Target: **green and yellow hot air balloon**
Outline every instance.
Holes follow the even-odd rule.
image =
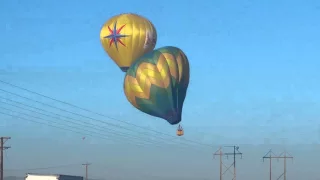
[[[137,59],[131,66],[126,73],[124,84],[124,92],[129,102],[135,107],[141,111],[150,115],[164,119],[172,125],[180,123],[182,110],[189,82],[189,74],[190,72],[188,59],[187,58],[183,51],[176,47],[166,46],[152,51]]]

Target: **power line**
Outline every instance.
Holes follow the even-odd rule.
[[[90,113],[95,114],[100,116],[105,117],[109,119],[117,121],[136,127],[146,130],[146,129],[145,127],[139,126],[135,124],[131,123],[121,120],[110,117],[103,114],[99,113],[83,108],[80,107],[73,104],[69,103],[38,93],[19,86],[0,80],[0,83],[2,83],[15,88],[34,94],[51,100],[70,106],[76,108],[83,110]],[[48,104],[33,100],[29,98],[22,96],[18,94],[14,93],[1,89],[0,90],[1,91],[6,92],[6,93],[14,95],[31,101],[39,103],[43,105],[51,107],[66,112],[76,115],[103,123],[107,124],[111,126],[115,126],[119,127],[119,125],[117,125],[103,121],[91,118],[91,117],[84,116],[73,112],[67,111],[63,109],[52,106]],[[201,143],[196,141],[188,140],[184,138],[181,139],[185,141],[186,141],[200,145],[208,146],[209,147],[213,147],[210,145]],[[163,135],[176,138],[175,136],[158,131],[150,129],[147,129],[149,131],[150,131]],[[126,129],[130,131],[132,129]]]
[[[75,130],[67,128],[54,125],[50,124],[48,124],[37,121],[22,117],[14,115],[12,115],[8,113],[0,112],[0,114],[1,114],[13,117],[15,118],[24,120],[32,122],[43,125],[45,125],[59,129],[63,130],[68,131],[82,135],[84,135],[94,137],[91,133],[97,134],[100,136],[95,136],[105,140],[111,140],[104,135],[99,134],[101,133],[92,132],[87,133],[83,133],[82,130],[80,131]],[[131,142],[133,141],[129,141],[127,142],[132,144],[142,146],[147,144],[139,143],[141,144],[135,143]],[[161,147],[160,145],[159,147]]]
[[[7,149],[12,148],[9,146],[4,146],[5,142],[10,139],[12,138],[10,137],[0,137],[0,153],[1,157],[0,162],[1,160],[0,165],[0,174],[1,172],[0,180],[3,180],[4,176],[4,151]]]
[[[78,134],[83,134],[88,135],[94,137],[90,134],[96,134],[105,139],[109,139],[110,136],[117,138],[128,139],[143,142],[147,142],[154,145],[158,147],[163,147],[157,143],[163,143],[168,144],[167,140],[168,141],[170,141],[174,142],[174,140],[172,139],[167,139],[160,137],[157,139],[162,139],[166,141],[161,141],[148,139],[144,139],[141,137],[126,133],[118,132],[106,127],[94,126],[92,123],[91,126],[87,126],[91,130],[89,130],[83,127],[87,127],[83,124],[67,120],[64,121],[71,123],[72,124],[83,126],[81,127],[75,127],[71,125],[67,124],[63,124],[50,119],[48,120],[44,119],[44,118],[27,114],[3,107],[0,109],[5,110],[14,113],[23,115],[24,118],[23,118],[19,116],[13,116],[13,117],[24,120],[30,121],[30,119],[24,117],[30,117],[36,119],[47,121],[54,124],[61,125],[63,126],[63,128],[59,126],[53,125],[51,123],[51,127],[60,128],[58,129],[68,130],[71,128],[73,133],[74,132],[76,131],[72,129],[74,129],[79,130],[75,132]],[[51,116],[47,114],[46,114],[20,107],[21,106],[16,106],[9,103],[1,102],[8,105],[11,105],[20,109],[28,110],[28,111],[45,116],[55,118]],[[178,147],[183,148],[185,146],[189,148],[190,150],[190,147],[199,150],[201,150],[191,145],[186,143],[181,143],[181,145],[185,145],[184,146],[180,146]],[[12,117],[12,114],[11,114],[0,112],[0,114],[2,114],[7,115]],[[92,131],[91,129],[101,131],[103,131],[103,133]],[[40,122],[37,121],[36,123],[41,124],[48,125],[48,124]],[[107,133],[106,129],[107,130],[114,131]],[[139,144],[142,145],[148,145],[146,144]],[[86,124],[90,125],[90,122]],[[81,132],[83,131],[87,132],[85,133]],[[130,141],[130,143],[135,143],[131,141]],[[35,122],[36,121],[31,121],[31,122]]]
[[[47,117],[56,119],[57,118],[63,117],[65,122],[67,122],[78,125],[83,126],[87,126],[96,130],[102,131],[106,132],[106,130],[115,132],[113,133],[119,135],[124,135],[131,138],[141,138],[138,136],[131,135],[127,133],[120,133],[112,129],[105,126],[98,126],[92,123],[88,122],[83,122],[71,117],[60,115],[56,113],[51,112],[43,109],[28,105],[24,103],[18,102],[20,101],[15,101],[8,98],[5,98],[0,96],[0,100],[1,99],[15,103],[13,104],[7,102],[1,101],[0,102],[1,103],[24,110],[28,111],[45,116]],[[166,141],[165,142],[159,141],[157,142],[165,143],[168,141],[174,142],[176,143],[175,139],[168,139],[161,137],[156,138],[162,140]],[[30,108],[38,110],[43,112],[39,112],[32,110],[19,106],[17,106],[20,105]],[[139,132],[139,134],[150,136],[150,134],[143,132]],[[182,145],[186,145],[189,146],[190,144],[185,143],[181,143]],[[44,112],[47,112],[45,113],[41,113]],[[17,105],[14,104],[16,104],[19,104]],[[133,131],[136,132],[138,131]]]
[[[117,137],[130,137],[131,139],[140,140],[141,140],[141,138],[137,136],[134,136],[130,134],[126,133],[120,133],[111,129],[106,127],[104,127],[96,128],[100,126],[95,126],[88,122],[87,125],[92,125],[90,126],[89,127],[95,130],[102,131],[106,132],[105,131],[107,130],[112,131],[115,131],[111,133],[113,134],[111,135],[117,135]],[[34,116],[19,112],[6,108],[3,107],[0,109],[5,110],[15,113],[20,114],[21,114],[25,116],[41,120],[46,120],[40,117]],[[98,133],[96,132],[81,128],[71,126],[71,125],[66,124],[63,126],[66,126],[70,128],[74,128],[79,129],[82,131],[87,131],[85,132],[93,133],[101,135],[106,136],[107,134]],[[53,117],[46,114],[41,113],[16,106],[16,107],[20,109],[27,110],[34,113],[43,115],[44,116]],[[65,121],[75,125],[86,126],[86,125],[76,122],[70,121],[67,119],[68,120],[63,120]],[[57,124],[62,124],[52,120],[47,120],[45,121],[51,122]],[[148,142],[153,143],[152,141],[146,140]],[[4,103],[10,105],[12,104]],[[104,128],[103,130],[100,128]],[[94,127],[91,127],[92,126]]]
[[[1,114],[28,121],[43,125],[45,125],[59,129],[72,132],[74,133],[92,137],[96,137],[107,140],[110,140],[109,135],[89,130],[81,128],[63,124],[54,121],[46,120],[48,121],[54,123],[54,124],[49,124],[33,120],[29,118],[25,118],[28,117],[34,118],[36,119],[45,120],[45,119],[39,117],[26,114],[15,111],[5,108],[2,107],[1,109],[4,110],[19,114],[21,114],[25,117],[22,117],[3,112],[0,111],[0,115]],[[114,137],[116,138],[120,138],[130,140],[130,141],[126,141],[130,144],[141,146],[153,145],[160,148],[164,147],[160,145],[156,141],[147,139],[143,139],[140,137],[135,137],[129,134],[114,133],[110,135],[114,135],[119,135]],[[204,150],[202,149],[198,149],[193,146],[187,145],[189,144],[183,144],[189,146],[188,149],[193,148],[197,150]],[[177,146],[180,148],[184,148],[184,146]],[[55,124],[60,124],[62,126],[53,125]],[[147,142],[151,144],[146,144],[143,142]],[[136,141],[131,141],[133,140],[138,140],[138,142]],[[165,143],[167,142],[163,142],[161,143]],[[70,128],[65,128],[68,127]]]
[[[72,164],[60,165],[56,166],[42,167],[35,168],[19,169],[6,169],[3,171],[29,171],[40,170],[55,169],[68,167],[75,166],[81,166],[81,163],[76,163],[78,164]]]
[[[130,131],[137,132],[133,130],[119,125],[106,122],[101,120],[95,119],[94,118],[83,115],[70,111],[60,108],[53,106],[49,104],[38,101],[21,95],[8,91],[1,89],[0,90],[0,91],[5,92],[5,93],[13,95],[27,100],[32,101],[45,106],[55,109],[72,114],[80,117],[92,120],[97,121],[101,123],[108,124],[106,125],[112,126],[118,128],[124,129]]]

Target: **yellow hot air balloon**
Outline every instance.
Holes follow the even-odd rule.
[[[104,49],[113,61],[119,66],[122,71],[126,72],[127,70],[136,59],[145,54],[153,50],[156,44],[157,38],[157,33],[155,28],[153,24],[147,19],[143,17],[136,14],[120,14],[109,19],[103,26],[100,33],[100,38],[102,45]]]

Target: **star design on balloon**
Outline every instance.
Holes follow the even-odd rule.
[[[121,30],[125,27],[126,24],[122,25],[118,30],[117,27],[117,20],[114,24],[113,31],[108,25],[108,29],[110,33],[110,35],[103,37],[106,38],[110,39],[109,46],[110,48],[113,43],[114,43],[117,50],[118,50],[118,43],[119,43],[124,46],[126,47],[126,45],[122,42],[121,38],[130,36],[128,35],[126,35],[120,34]]]

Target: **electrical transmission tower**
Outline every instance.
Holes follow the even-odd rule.
[[[222,180],[224,175],[227,171],[230,171],[230,169],[233,165],[233,173],[232,171],[233,176],[232,180],[236,180],[236,156],[239,155],[240,155],[242,159],[242,154],[239,150],[239,147],[237,146],[224,146],[227,147],[231,147],[233,148],[233,152],[225,153],[222,152],[222,147],[221,147],[214,153],[214,157],[218,155],[220,156],[220,180]],[[229,167],[224,164],[223,165],[222,159],[223,156],[227,156],[225,157],[229,158],[227,157],[231,155],[233,156],[233,162]],[[223,166],[227,169],[224,172],[223,170]]]
[[[286,151],[282,152],[278,157],[279,159],[283,159],[284,163],[284,170],[282,174],[281,174],[277,180],[279,180],[283,175],[283,180],[286,180],[287,170],[287,166],[286,162],[288,162],[285,160],[289,159],[293,159],[293,156],[292,156]]]
[[[287,170],[287,163],[286,165],[287,159],[293,159],[293,157],[286,151],[282,152],[279,156],[276,156],[270,149],[269,152],[263,157],[263,161],[265,159],[269,159],[269,179],[272,180],[272,159],[278,159],[276,160],[283,159],[284,161],[284,170],[282,174],[277,178],[277,180],[281,179],[283,176],[283,180],[286,180]]]
[[[81,165],[85,166],[85,172],[86,180],[88,180],[88,166],[92,164],[90,163],[85,163]]]
[[[214,157],[218,155],[219,155],[220,165],[220,174],[219,172],[220,176],[220,180],[224,179],[222,177],[225,172],[223,172],[223,167],[224,165],[222,159],[223,154],[221,146],[213,155],[214,155]]]
[[[263,162],[265,159],[269,159],[269,180],[272,180],[272,159],[277,158],[277,156],[273,153],[271,149],[270,149],[266,155],[264,156],[263,157]]]
[[[12,138],[8,137],[0,137],[0,157],[1,155],[0,159],[1,157],[0,162],[0,174],[1,172],[0,180],[3,180],[4,178],[4,152],[5,150],[10,148],[10,146],[4,146],[5,142],[10,139]]]

